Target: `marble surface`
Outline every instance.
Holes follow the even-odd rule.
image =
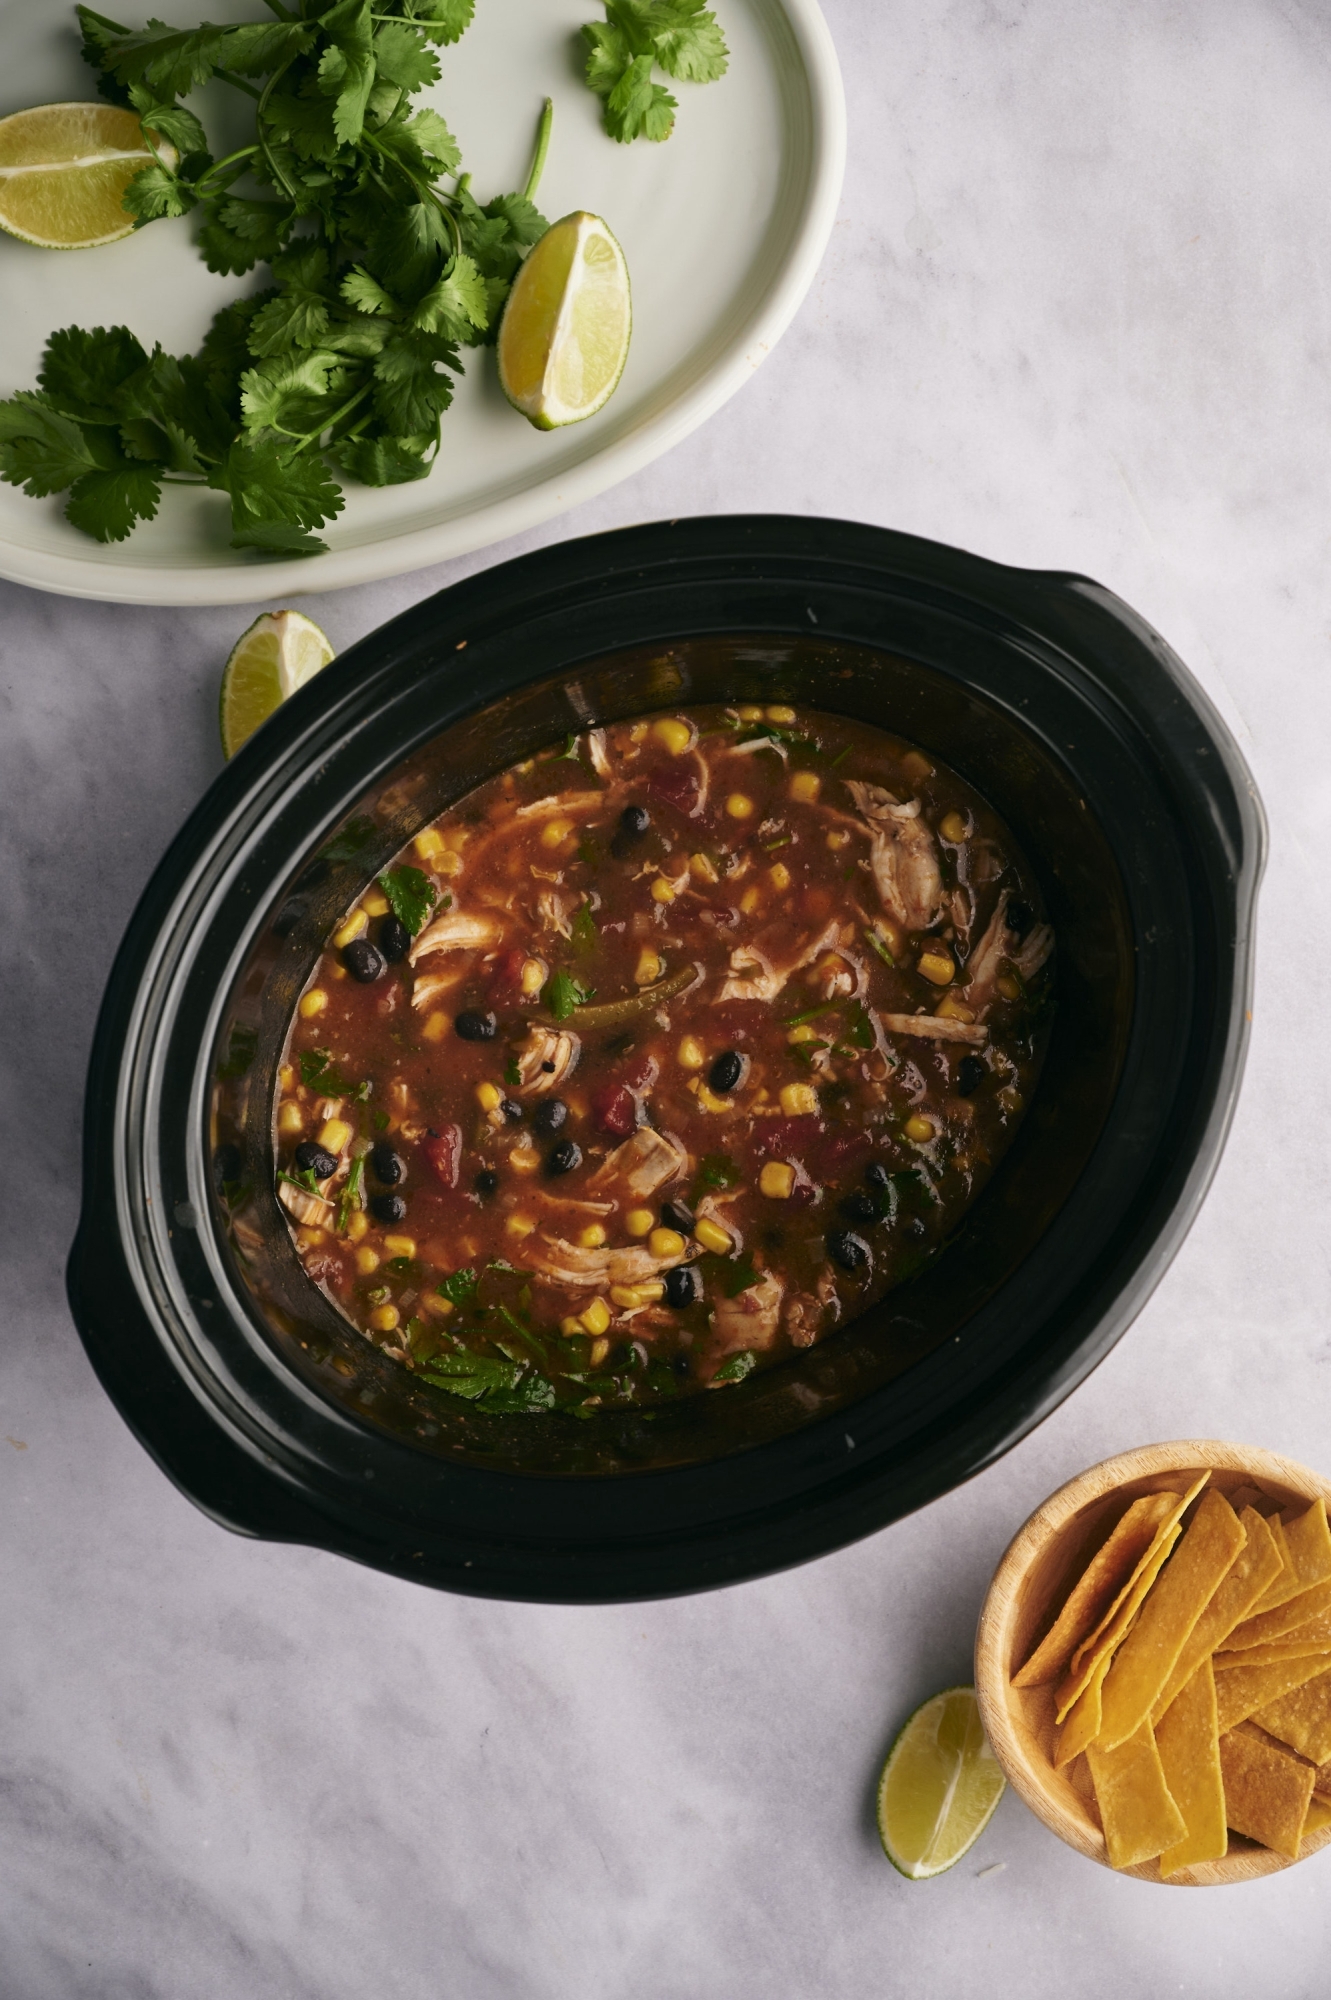
[[[104,969],[153,862],[216,771],[214,690],[238,614],[113,610],[0,586],[6,1312],[0,1354],[0,1992],[5,2000],[361,2000],[368,1994],[534,2000],[1020,1995],[1026,2000],[1323,1994],[1331,1857],[1233,1891],[1176,1893],[1113,1877],[1060,1847],[1010,1793],[972,1855],[932,1885],[899,1880],[876,1849],[869,1806],[876,1767],[900,1719],[937,1686],[964,1679],[983,1586],[1015,1525],[1062,1479],[1107,1453],[1156,1438],[1226,1434],[1331,1466],[1326,1057],[1304,1017],[1331,971],[1327,486],[1331,31],[1324,9],[1289,0],[958,0],[927,7],[829,0],[851,102],[851,170],[830,256],[797,324],[748,389],[671,458],[542,534],[462,564],[310,604],[340,646],[482,562],[567,534],[677,513],[752,508],[850,515],[950,541],[1015,564],[1083,570],[1119,591],[1168,636],[1222,708],[1252,764],[1272,818],[1251,1057],[1233,1136],[1203,1216],[1148,1308],[1097,1374],[1031,1438],[981,1478],[913,1518],[816,1565],[705,1598],[620,1609],[553,1609],[453,1601],[310,1552],[233,1540],[177,1495],[130,1437],[94,1382],[63,1305],[60,1270],[75,1221],[81,1077]]]

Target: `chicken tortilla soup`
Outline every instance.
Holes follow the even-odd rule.
[[[931,755],[858,721],[786,706],[699,707],[590,729],[479,786],[418,833],[334,931],[295,1010],[274,1105],[279,1190],[305,1270],[368,1340],[417,1377],[484,1409],[589,1412],[724,1387],[825,1338],[940,1252],[1008,1146],[1036,1085],[1051,1016],[1053,939],[1033,877],[1005,826],[976,791]]]

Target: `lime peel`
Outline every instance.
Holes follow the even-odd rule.
[[[514,280],[499,329],[497,344],[499,379],[507,399],[539,429],[553,429],[586,419],[602,408],[618,384],[626,362],[631,336],[631,297],[628,270],[621,247],[600,217],[577,211],[556,221],[535,244]]]
[[[0,229],[36,247],[58,249],[94,248],[119,240],[134,232],[135,218],[121,206],[124,192],[136,175],[159,159],[171,171],[179,164],[176,149],[161,137],[150,147],[136,113],[106,103],[80,101],[31,107],[0,120]]]
[[[332,660],[335,652],[324,631],[301,612],[289,609],[260,615],[239,639],[224,667],[219,700],[219,723],[224,755],[228,758],[293,694]]]
[[[942,1691],[916,1709],[899,1732],[884,1763],[877,1794],[877,1822],[884,1851],[896,1870],[911,1880],[925,1880],[947,1871],[969,1851],[988,1823],[1007,1785],[986,1738],[973,1687],[961,1686]]]

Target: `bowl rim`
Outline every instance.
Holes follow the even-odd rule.
[[[1068,1803],[1080,1796],[1061,1778],[1056,1792],[1050,1788],[1055,1771],[1026,1728],[1015,1722],[1010,1697],[1010,1667],[1020,1580],[1059,1537],[1072,1538],[1086,1509],[1127,1485],[1147,1490],[1153,1477],[1168,1480],[1205,1469],[1238,1474],[1243,1481],[1331,1505],[1331,1480],[1294,1460],[1261,1448],[1207,1438],[1139,1446],[1093,1465],[1066,1482],[1037,1507],[1011,1540],[992,1577],[977,1624],[974,1654],[975,1687],[985,1730],[1004,1774],[1028,1807],[1060,1840],[1099,1865],[1110,1869],[1104,1835],[1086,1808]],[[1163,1879],[1154,1860],[1117,1873],[1165,1887],[1225,1886],[1270,1875],[1303,1862],[1331,1842],[1330,1824],[1307,1836],[1297,1857],[1288,1857],[1244,1838],[1220,1861],[1198,1864]]]

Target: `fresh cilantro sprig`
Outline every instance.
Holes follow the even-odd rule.
[[[659,143],[670,136],[679,102],[652,75],[657,67],[674,80],[707,83],[725,75],[729,54],[714,14],[699,0],[604,0],[605,23],[588,23],[581,31],[589,50],[585,72],[587,84],[604,100],[603,123],[610,136],[624,144],[640,136]]]
[[[546,984],[541,995],[542,1003],[556,1023],[565,1020],[579,1007],[588,1003],[594,996],[594,988],[589,988],[572,975],[562,970],[556,970]]]
[[[427,922],[437,900],[437,891],[426,875],[415,867],[405,866],[383,872],[378,879],[378,883],[395,916],[412,936],[418,934]]]
[[[713,1383],[736,1383],[746,1378],[756,1365],[756,1354],[751,1350],[742,1350],[733,1356],[718,1369],[712,1379]]]
[[[357,1083],[346,1078],[335,1066],[330,1050],[317,1049],[301,1051],[299,1058],[302,1085],[329,1097],[347,1097],[361,1102],[370,1095],[372,1086],[368,1079]]]

